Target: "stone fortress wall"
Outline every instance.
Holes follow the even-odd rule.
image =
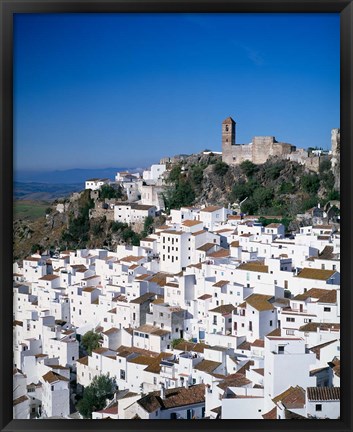
[[[282,142],[277,142],[274,136],[255,136],[250,144],[236,144],[236,123],[230,116],[222,122],[222,161],[230,165],[238,165],[247,159],[256,164],[264,164],[269,158],[274,156],[296,162],[306,166],[310,170],[318,173],[320,164],[323,160],[328,159],[330,156],[326,154],[318,155],[309,154],[305,149],[299,148],[291,144]],[[333,129],[332,134],[332,156],[334,161],[339,160],[333,156],[334,152],[337,153],[336,148],[340,146],[336,143],[339,142],[339,129]]]

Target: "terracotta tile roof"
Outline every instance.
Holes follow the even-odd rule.
[[[144,257],[142,256],[136,256],[131,255],[124,257],[120,259],[120,261],[127,262],[137,262],[144,259]]]
[[[213,297],[211,296],[213,295],[205,294],[199,297],[198,298],[198,299],[203,300],[209,299]]]
[[[39,262],[40,260],[39,258],[27,257],[29,258],[25,258],[24,261]]]
[[[50,371],[44,375],[43,376],[44,381],[45,381],[51,384],[59,381],[64,381],[68,382],[70,380],[65,377],[61,375],[51,371]]]
[[[232,311],[236,309],[232,304],[228,304],[226,305],[221,305],[216,307],[216,308],[208,310],[210,311],[208,312],[212,312],[219,313],[223,315],[227,315],[231,313]]]
[[[193,236],[196,236],[206,233],[206,230],[202,230],[198,231],[190,234]]]
[[[219,249],[219,250],[209,254],[208,256],[210,257],[217,258],[222,258],[229,257],[230,255],[230,250],[228,249]]]
[[[211,213],[221,209],[223,208],[219,206],[209,206],[207,207],[206,207],[200,210],[200,212],[206,212]]]
[[[145,356],[156,357],[161,353],[159,353],[147,350],[141,348],[133,347],[129,347],[121,345],[117,350],[117,355],[122,357],[126,357],[127,355],[126,353],[132,354],[135,353],[141,354]]]
[[[195,268],[202,269],[202,263],[196,263],[198,264],[193,264],[186,266],[189,268]]]
[[[119,332],[119,329],[118,329],[114,327],[113,327],[101,333],[105,334],[103,335],[108,335],[113,334]]]
[[[275,405],[275,407],[266,413],[262,415],[263,419],[274,420],[278,419],[277,418],[277,408]]]
[[[336,304],[337,302],[337,290],[330,290],[318,299],[318,303],[332,304]]]
[[[170,333],[170,331],[160,329],[159,327],[154,326],[146,324],[143,325],[135,329],[134,330],[134,331],[139,332],[150,334],[152,335],[163,336]]]
[[[250,296],[245,299],[246,303],[258,311],[274,310],[274,306],[269,302],[269,300],[274,297],[270,295],[256,294],[251,294]]]
[[[99,413],[112,414],[118,414],[118,402],[115,403],[109,407],[99,411],[95,411]]]
[[[239,345],[238,345],[237,349],[244,350],[250,350],[251,348],[251,346],[249,342],[245,341],[243,342]]]
[[[167,231],[162,231],[161,234],[170,235],[180,235],[185,234],[185,232],[180,230],[165,230]]]
[[[137,304],[142,304],[147,301],[153,299],[155,296],[155,294],[150,292],[148,292],[130,301],[130,303]]]
[[[216,385],[223,390],[225,390],[229,387],[242,387],[248,385],[252,383],[249,379],[247,379],[245,375],[240,373],[236,373],[234,374],[228,375],[224,380],[220,382],[220,383]]]
[[[225,280],[221,280],[212,285],[215,287],[222,287],[230,282],[231,281]]]
[[[214,231],[215,233],[220,234],[228,232],[229,233],[235,231],[232,229],[228,228],[225,228],[221,229]]]
[[[162,287],[166,285],[166,283],[167,277],[171,276],[171,274],[162,272],[157,272],[159,273],[154,274],[150,280],[148,281],[154,283]]]
[[[198,370],[203,372],[210,373],[217,369],[222,363],[217,362],[209,360],[203,360],[195,366],[194,365],[194,369]]]
[[[241,264],[236,269],[256,272],[264,273],[268,273],[268,266],[263,264],[263,262],[259,261],[250,262]]]
[[[311,229],[327,229],[332,230],[333,226],[329,225],[315,225],[311,227],[313,228]]]
[[[62,370],[70,370],[70,368],[68,367],[63,366],[59,365],[49,365],[47,366],[53,369]]]
[[[148,237],[141,239],[141,241],[146,242],[152,242],[157,241],[157,239],[149,237]]]
[[[308,387],[307,390],[307,399],[311,401],[331,401],[335,400],[336,401],[340,400],[340,387]]]
[[[241,216],[239,215],[228,215],[228,219],[231,220],[241,220]]]
[[[86,356],[81,358],[80,358],[76,361],[79,363],[84,365],[88,365],[88,356]]]
[[[40,280],[47,281],[51,281],[59,278],[59,276],[51,274],[49,274],[44,276],[40,278],[38,279]]]
[[[186,220],[181,224],[188,227],[191,227],[197,225],[202,224],[202,221],[188,220]]]
[[[23,402],[24,402],[29,399],[29,397],[25,395],[21,396],[13,400],[13,406],[15,406]]]
[[[330,345],[335,342],[337,342],[337,339],[331,341],[323,343],[319,345],[310,348],[308,349],[314,353],[315,353],[317,359],[320,360],[321,350],[323,348]]]
[[[246,362],[237,372],[237,373],[244,374],[245,376],[247,370],[248,371],[249,371],[251,366],[255,365],[253,360],[250,360]]]
[[[304,268],[294,277],[302,278],[318,280],[328,280],[331,276],[337,272],[334,270],[327,270],[308,268]]]
[[[199,251],[203,251],[206,252],[210,250],[211,249],[216,246],[214,243],[206,243],[196,249]]]
[[[23,322],[18,320],[14,320],[13,322],[13,326],[19,326],[23,327]]]
[[[48,357],[48,354],[44,354],[40,353],[41,354],[37,354],[36,353],[35,358],[39,358]]]
[[[93,348],[92,353],[101,354],[105,353],[105,352],[109,351],[109,348],[104,347],[100,347],[95,349],[94,350]]]
[[[313,298],[318,299],[325,294],[326,294],[331,291],[329,290],[317,288],[312,288],[307,291],[307,292],[299,294],[292,298],[291,300],[303,301],[309,298]]]
[[[260,375],[264,376],[264,368],[259,368],[255,369],[250,369],[256,373],[258,373]]]
[[[338,377],[340,377],[340,359],[338,359],[335,357],[332,362],[329,363],[330,367],[332,367],[334,374]]]
[[[322,235],[320,235],[316,238],[319,240],[329,240],[330,238],[330,236]]]
[[[260,339],[256,339],[255,341],[251,343],[251,346],[260,347],[264,347],[264,340]]]
[[[135,280],[140,281],[138,280],[143,280],[147,279],[151,277],[151,275],[146,273],[144,274],[140,275],[142,274],[140,274],[135,277]],[[152,279],[148,279],[150,280]]]
[[[234,241],[230,243],[230,246],[233,247],[239,247],[240,245],[239,246],[239,241]]]
[[[304,325],[299,328],[299,331],[308,332],[317,332],[317,329],[322,330],[332,330],[339,331],[340,329],[340,324],[338,323],[318,323],[312,322]]]
[[[278,228],[283,224],[279,223],[272,223],[268,225],[264,228]]]
[[[188,351],[202,353],[204,352],[204,349],[209,347],[208,345],[201,343],[194,343],[186,341],[181,341],[179,344],[174,347],[175,350]]]
[[[87,287],[81,290],[84,292],[88,292],[90,293],[96,290],[96,287]]]
[[[164,297],[158,297],[151,302],[154,304],[163,304],[165,302]]]
[[[332,246],[325,246],[323,250],[319,253],[319,258],[321,259],[325,259],[330,260],[334,258],[334,254],[333,253],[334,247]]]
[[[280,401],[284,407],[290,409],[296,409],[303,408],[305,404],[305,391],[302,387],[298,386],[294,387],[289,388],[271,400],[277,405]]]
[[[157,391],[150,393],[139,400],[137,402],[144,410],[150,413],[154,412],[158,409],[170,409],[178,407],[202,403],[205,401],[205,384],[198,384],[188,388],[182,387],[170,389],[165,390],[165,398],[163,399],[160,398],[160,393],[161,392]]]

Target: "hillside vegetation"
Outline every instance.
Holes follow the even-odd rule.
[[[307,209],[334,199],[339,199],[339,193],[334,189],[335,179],[331,171],[329,162],[323,162],[318,174],[308,171],[302,166],[293,162],[273,159],[260,166],[247,161],[238,166],[229,166],[221,161],[220,156],[211,154],[191,155],[183,161],[172,166],[167,181],[166,189],[163,195],[167,213],[173,208],[194,205],[216,205],[231,206],[235,211],[262,216],[273,216],[273,220],[281,220],[287,227],[296,214],[305,212]],[[128,224],[109,221],[104,217],[89,219],[89,211],[95,204],[87,190],[70,196],[66,201],[67,209],[63,214],[56,211],[57,201],[45,209],[45,214],[33,220],[23,217],[14,218],[14,259],[21,259],[38,250],[58,250],[82,248],[103,248],[114,249],[119,244],[139,245],[141,239],[153,231],[154,227],[162,225],[165,220],[164,215],[156,219],[147,218],[141,232],[135,232]],[[108,198],[121,197],[120,193],[104,188],[99,199]],[[43,205],[37,212],[43,212]]]
[[[172,168],[168,180],[169,187],[165,195],[165,203],[167,209],[196,204],[232,206],[236,210],[249,214],[292,217],[328,200],[339,199],[339,194],[334,188],[335,179],[330,169],[330,162],[326,161],[321,164],[319,173],[309,172],[303,166],[291,161],[286,161],[274,158],[261,165],[256,165],[249,161],[244,162],[238,166],[229,166],[221,161],[220,156],[204,155],[193,155]]]

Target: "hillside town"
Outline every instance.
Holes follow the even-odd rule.
[[[88,211],[91,219],[102,217],[141,232],[145,222],[164,215],[163,224],[152,228],[136,246],[122,243],[112,250],[107,248],[76,248],[71,250],[39,251],[13,264],[13,417],[17,419],[196,419],[336,419],[340,417],[340,232],[339,217],[330,210],[339,207],[339,201],[330,201],[324,209],[319,204],[296,218],[301,222],[299,230],[290,230],[280,222],[272,222],[273,217],[252,215],[234,210],[234,206],[206,205],[182,206],[166,212],[162,196],[172,161],[168,158],[141,172],[117,172],[115,179],[89,179],[84,184],[95,206]],[[333,169],[339,169],[339,130],[333,129],[331,153],[306,156],[289,144],[277,143],[273,137],[255,137],[248,150],[235,148],[235,122],[229,117],[222,124],[223,158],[242,154],[257,163],[263,163],[256,148],[261,141],[265,148],[270,140],[274,148],[285,146],[283,157],[298,157],[314,171],[323,158],[329,160]],[[107,377],[113,385],[99,408],[81,409],[88,390],[101,377]],[[120,188],[126,200],[97,200],[101,191],[106,185]],[[90,348],[84,343],[88,335],[96,339],[96,345]],[[56,205],[56,212],[65,212],[65,202]],[[234,149],[227,149],[229,139]],[[229,163],[241,163],[234,158]]]
[[[119,245],[115,251],[100,249],[63,251],[54,256],[35,254],[14,265],[14,418],[79,418],[75,405],[76,397],[99,375],[108,374],[116,381],[116,392],[103,409],[92,412],[92,419],[188,419],[192,418],[239,419],[339,418],[340,412],[340,231],[332,225],[303,226],[298,233],[288,237],[282,224],[260,225],[255,217],[234,215],[227,208],[212,206],[203,208],[183,208],[172,211],[166,223],[134,247]],[[91,330],[101,335],[100,347],[80,358],[80,338]]]

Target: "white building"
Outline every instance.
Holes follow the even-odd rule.
[[[103,185],[111,183],[109,179],[105,179],[93,178],[85,181],[85,189],[96,190],[100,190],[100,189]]]

